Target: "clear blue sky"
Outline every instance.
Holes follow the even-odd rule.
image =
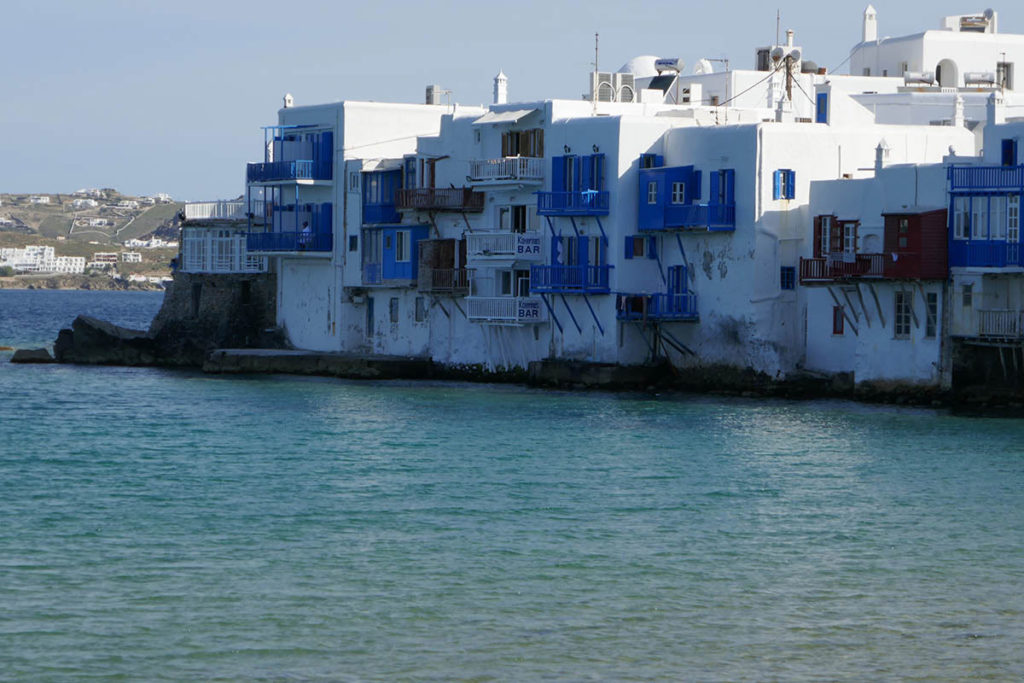
[[[4,94],[0,108],[0,192],[69,192],[82,187],[114,187],[131,195],[167,192],[182,200],[236,196],[243,191],[245,162],[261,158],[262,125],[274,124],[283,93],[292,92],[298,105],[349,99],[419,102],[428,82],[454,90],[453,100],[469,105],[490,102],[493,76],[501,67],[509,77],[510,99],[577,98],[585,91],[593,57],[593,33],[600,32],[601,68],[613,70],[639,53],[681,57],[691,66],[701,57],[729,57],[734,68],[753,68],[754,47],[774,42],[776,7],[782,12],[782,29],[793,28],[806,58],[831,68],[843,61],[860,36],[864,0],[765,2],[754,0],[723,0],[719,2],[591,0],[587,2],[535,1],[372,2],[318,1],[291,2],[195,0],[4,0],[0,13],[4,29],[0,58]],[[899,35],[937,27],[941,15],[983,11],[971,0],[878,0],[879,35]],[[996,8],[1002,32],[1024,33],[1024,6],[1018,1]]]

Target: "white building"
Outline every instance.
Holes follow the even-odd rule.
[[[72,207],[77,210],[88,208],[94,208],[98,206],[98,202],[96,200],[87,198],[79,198],[72,201]]]
[[[263,161],[248,165],[248,254],[264,258],[278,277],[278,319],[297,348],[422,356],[444,363],[513,368],[550,358],[631,365],[666,357],[677,366],[749,368],[779,379],[800,371],[850,374],[856,382],[907,382],[932,386],[948,381],[946,265],[922,261],[916,248],[937,254],[943,245],[948,165],[978,161],[983,141],[986,163],[994,156],[993,141],[1019,136],[1015,128],[992,132],[1024,103],[1013,90],[1013,46],[1024,38],[996,33],[995,14],[943,19],[944,30],[879,41],[876,14],[869,6],[849,76],[827,73],[809,61],[788,31],[784,44],[756,49],[755,70],[717,69],[705,59],[688,75],[678,60],[639,56],[615,72],[589,74],[590,98],[507,103],[508,77],[499,72],[490,108],[438,105],[438,87],[427,88],[427,104],[341,103],[296,107],[289,96],[263,141]],[[956,85],[933,84],[921,73],[939,53],[956,65]],[[995,82],[962,75],[993,55],[993,44],[1007,53]],[[206,263],[198,254],[214,233],[186,237],[185,262]]]
[[[39,195],[35,196],[29,196],[29,204],[40,205],[47,205],[51,203],[51,198],[46,195]]]
[[[0,266],[11,266],[15,271],[29,273],[66,273],[79,274],[84,272],[85,266],[85,257],[78,257],[56,256],[53,247],[47,246],[30,245],[23,249],[17,248],[6,248],[0,249]]]
[[[138,252],[121,252],[121,261],[125,263],[142,263],[142,254]]]

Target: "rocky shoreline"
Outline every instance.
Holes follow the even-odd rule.
[[[900,383],[855,383],[850,375],[799,374],[781,380],[753,370],[726,366],[676,367],[665,361],[638,367],[554,359],[532,362],[527,369],[504,370],[475,366],[454,366],[414,357],[370,357],[351,354],[311,352],[290,349],[283,331],[275,327],[275,279],[271,273],[225,276],[178,274],[149,330],[132,330],[80,315],[70,329],[60,330],[52,357],[47,350],[21,350],[10,360],[21,363],[47,362],[191,368],[214,374],[299,374],[354,379],[420,379],[510,383],[564,390],[605,390],[656,393],[682,392],[714,395],[795,399],[844,399],[896,405],[976,409],[991,414],[991,408],[1012,415],[1024,414],[1024,392],[1014,387],[994,387],[983,382],[969,383],[955,391]]]
[[[91,276],[87,275],[18,275],[6,277],[0,277],[0,289],[49,290],[80,290],[103,291],[160,291],[165,289],[159,285],[146,282],[133,282],[126,280],[116,280],[104,275]]]

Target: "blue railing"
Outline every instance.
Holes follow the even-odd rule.
[[[951,191],[997,189],[1024,189],[1024,165],[1016,166],[952,166],[947,170]]]
[[[609,292],[609,277],[610,265],[593,266],[585,265],[536,265],[531,267],[531,274],[530,285],[531,292],[546,293],[567,293],[600,294]]]
[[[330,252],[333,247],[332,233],[305,233],[301,232],[281,232],[247,233],[247,251],[252,252]]]
[[[950,245],[949,252],[949,265],[964,267],[1007,267],[1024,266],[1020,244],[1003,241],[959,240],[953,239]]]
[[[383,283],[382,268],[382,263],[364,263],[362,267],[362,283],[365,285],[379,285]]]
[[[396,204],[392,203],[383,203],[377,204],[367,203],[363,205],[363,224],[369,225],[378,224],[399,223],[401,220],[401,215],[397,209]]]
[[[247,164],[247,182],[262,182],[296,180],[332,180],[332,166],[331,161],[295,160],[293,161],[282,161],[253,163]]]
[[[555,192],[537,192],[538,199],[537,212],[541,215],[563,216],[586,215],[609,215],[609,191],[603,191],[585,190],[587,191]]]
[[[668,230],[677,228],[704,229],[712,231],[727,231],[735,229],[735,204],[670,204],[665,207],[664,229]]]
[[[691,292],[678,293],[630,294],[620,294],[617,303],[617,320],[668,320],[691,321],[699,319],[696,294]]]

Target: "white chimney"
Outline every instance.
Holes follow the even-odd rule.
[[[786,46],[792,49],[793,45],[794,33],[793,29],[786,29]]]
[[[498,75],[494,77],[493,98],[493,104],[506,104],[508,101],[508,78],[500,69]]]
[[[874,7],[869,4],[864,11],[863,19],[862,42],[868,42],[877,41],[877,13]]]
[[[290,93],[286,93],[283,99],[284,108],[290,108],[294,106],[294,101],[293,97]]]
[[[964,98],[958,93],[954,100],[954,109],[952,123],[953,127],[963,127],[965,122],[964,111]]]
[[[986,104],[986,121],[987,125],[996,125],[1005,123],[1006,118],[1004,104],[1003,94],[998,91],[994,91],[988,98]]]

